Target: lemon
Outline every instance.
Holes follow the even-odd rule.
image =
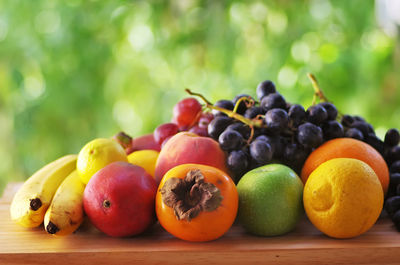
[[[383,207],[384,195],[382,187],[378,178],[373,169],[366,163],[356,159],[346,158],[337,158],[326,161],[316,168],[310,175],[304,187],[303,198],[304,208],[309,219],[320,231],[333,238],[351,238],[362,234],[367,231],[374,225],[380,214]]]
[[[82,181],[87,184],[92,176],[99,170],[111,163],[117,161],[123,161],[128,162],[126,153],[125,152],[121,145],[112,139],[98,138],[91,141],[84,146],[80,151],[78,155],[77,162],[77,170]]]
[[[132,153],[128,155],[128,162],[135,165],[140,166],[145,169],[145,171],[149,174],[154,177],[156,163],[159,153],[159,152],[152,150],[140,150],[138,151],[132,152]]]

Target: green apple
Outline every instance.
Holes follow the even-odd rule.
[[[239,204],[238,217],[240,222],[247,231],[254,234],[262,236],[275,236],[284,234],[294,229],[299,220],[304,215],[304,210],[302,201],[303,187],[302,182],[295,172],[285,165],[277,164],[270,164],[252,170],[246,173],[240,180],[237,186],[239,197]]]

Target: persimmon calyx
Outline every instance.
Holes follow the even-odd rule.
[[[223,199],[219,189],[213,184],[208,182],[205,182],[204,177],[200,170],[196,169],[188,172],[184,179],[173,177],[167,180],[160,191],[164,204],[172,208],[177,219],[190,221],[197,216],[202,211],[210,212],[216,209],[220,206]]]

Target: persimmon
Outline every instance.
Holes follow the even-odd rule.
[[[236,217],[238,208],[238,194],[234,183],[228,174],[218,169],[210,166],[195,164],[182,164],[171,169],[164,175],[159,185],[156,196],[156,213],[161,226],[170,233],[176,237],[188,241],[209,241],[217,239],[226,233],[232,225]]]

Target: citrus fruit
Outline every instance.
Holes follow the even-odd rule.
[[[87,184],[90,179],[96,172],[104,167],[109,164],[116,161],[123,161],[128,162],[126,154],[124,150],[121,145],[112,139],[102,138],[98,138],[91,141],[84,146],[80,151],[78,155],[77,162],[77,170],[79,174],[82,181]]]
[[[294,229],[299,220],[304,214],[302,198],[303,186],[302,182],[295,172],[285,165],[277,164],[270,164],[252,170],[246,173],[240,180],[237,186],[239,197],[239,205],[238,218],[243,227],[250,233],[262,236],[276,236],[284,234]]]
[[[309,176],[318,166],[324,162],[334,158],[351,158],[358,159],[366,163],[374,170],[378,177],[385,193],[386,193],[389,185],[389,171],[386,163],[382,156],[371,146],[361,141],[350,138],[338,138],[326,142],[311,153],[304,164],[302,169],[301,176],[303,183],[306,183]]]
[[[147,173],[154,177],[156,163],[159,153],[159,152],[152,150],[141,150],[139,151],[135,151],[128,155],[128,162],[130,163],[141,167],[144,168]]]
[[[371,228],[379,217],[383,207],[384,194],[381,185],[377,176],[369,165],[360,160],[348,158],[335,158],[323,163],[315,170],[310,175],[304,187],[303,198],[304,208],[309,219],[317,229],[331,237],[338,238],[351,238],[362,234]]]

